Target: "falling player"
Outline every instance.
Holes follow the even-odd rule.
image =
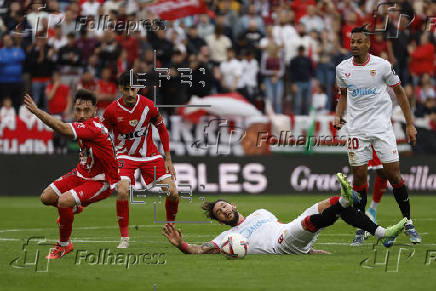
[[[130,84],[138,84],[138,76],[133,72],[131,81],[129,70],[119,77],[119,89],[122,95],[119,99],[111,103],[106,109],[103,115],[103,123],[113,134],[120,176],[121,180],[118,184],[118,197],[116,203],[116,208],[121,237],[118,248],[128,248],[129,244],[129,192],[130,186],[135,184],[134,174],[136,169],[140,169],[143,178],[147,185],[157,182],[170,186],[161,188],[168,193],[165,204],[167,221],[174,221],[178,208],[179,199],[175,183],[175,172],[169,149],[169,135],[161,116],[152,101],[137,93],[139,88],[134,88]],[[157,128],[165,155],[165,161],[152,140],[152,124]]]
[[[30,95],[26,94],[25,103],[26,108],[52,129],[61,134],[78,140],[80,148],[80,161],[77,167],[49,185],[40,196],[43,204],[57,207],[59,214],[59,225],[60,239],[51,250],[47,258],[52,259],[60,258],[73,250],[73,245],[70,239],[75,212],[80,208],[109,197],[119,180],[117,165],[112,142],[108,132],[98,117],[94,117],[96,110],[96,98],[94,94],[81,88],[76,94],[73,105],[74,123],[65,123],[60,120],[37,108]]]
[[[387,91],[387,86],[392,87],[406,120],[406,134],[408,142],[416,143],[416,129],[414,125],[409,104],[403,88],[398,77],[392,68],[389,62],[379,57],[369,54],[370,41],[368,33],[365,28],[359,27],[352,30],[351,39],[351,46],[353,57],[342,61],[336,68],[336,79],[341,92],[341,96],[336,109],[335,126],[341,128],[341,118],[345,110],[347,111],[346,125],[348,136],[348,155],[353,174],[353,184],[354,190],[358,191],[362,198],[358,207],[363,213],[365,209],[367,198],[367,174],[368,162],[372,157],[372,145],[383,165],[384,173],[393,187],[393,193],[403,216],[408,219],[405,228],[405,233],[409,236],[411,243],[420,243],[421,239],[414,226],[410,214],[410,204],[407,189],[401,176],[399,166],[399,157],[395,138],[391,122],[392,104],[390,97]],[[354,241],[364,239],[363,230],[358,229]]]
[[[380,239],[386,247],[392,246],[393,241],[403,228],[407,219],[403,218],[398,224],[385,228],[377,225],[361,212],[352,207],[359,198],[357,193],[353,191],[351,186],[342,174],[338,174],[338,178],[341,185],[341,196],[335,196],[315,204],[306,210],[297,218],[287,224],[280,223],[272,213],[264,209],[259,209],[246,217],[237,211],[235,206],[224,200],[204,203],[202,207],[210,218],[218,221],[222,224],[230,225],[231,229],[223,232],[214,239],[201,245],[189,244],[183,240],[181,230],[176,230],[172,224],[166,224],[163,229],[163,234],[169,242],[186,254],[220,254],[220,245],[223,239],[230,233],[237,232],[244,236],[248,241],[248,254],[324,254],[328,252],[311,248],[315,242],[320,231],[324,228],[334,224],[339,216],[347,223],[368,231]]]

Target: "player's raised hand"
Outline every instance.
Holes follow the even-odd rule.
[[[171,160],[166,159],[165,162],[166,171],[170,173],[173,180],[175,181],[176,179],[175,169]]]
[[[25,106],[30,112],[35,113],[38,109],[38,108],[30,95],[26,93],[25,96],[24,102]]]
[[[415,145],[416,147],[416,139],[417,131],[414,125],[412,124],[406,126],[406,133],[407,141],[408,143],[412,142],[414,147]]]
[[[181,229],[176,230],[172,224],[168,223],[163,227],[163,231],[162,234],[167,238],[170,243],[177,247],[180,247],[183,241],[183,237],[181,231]]]

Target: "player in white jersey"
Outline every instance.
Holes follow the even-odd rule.
[[[401,176],[399,165],[399,157],[395,138],[391,122],[392,104],[390,97],[387,91],[387,86],[392,87],[406,120],[406,133],[407,141],[415,144],[417,131],[414,125],[409,103],[399,79],[389,62],[379,57],[369,54],[370,42],[368,31],[364,27],[360,27],[352,29],[351,40],[351,46],[353,57],[342,61],[336,68],[336,78],[341,94],[336,110],[335,127],[342,128],[340,120],[346,110],[346,127],[348,134],[347,144],[349,161],[353,174],[353,189],[359,192],[362,199],[357,207],[364,213],[367,199],[367,177],[368,163],[372,158],[372,146],[376,152],[382,163],[385,174],[393,188],[393,193],[403,216],[408,219],[405,230],[412,243],[420,243],[421,239],[414,226],[410,214],[410,204],[407,189]],[[358,230],[353,243],[358,246],[363,240],[363,230]]]
[[[347,223],[368,231],[373,235],[381,239],[386,247],[392,246],[392,241],[403,229],[406,219],[405,217],[396,225],[386,228],[377,225],[361,212],[351,206],[360,199],[357,192],[353,191],[345,176],[338,174],[338,178],[341,185],[341,196],[335,196],[315,204],[303,212],[300,216],[286,224],[281,223],[274,214],[264,209],[258,209],[246,217],[239,213],[235,206],[226,201],[221,199],[214,202],[205,202],[202,207],[209,218],[217,220],[222,224],[230,225],[231,229],[223,232],[212,240],[201,245],[189,244],[183,240],[181,230],[176,230],[172,224],[166,224],[163,229],[163,234],[172,244],[183,252],[189,254],[220,254],[221,242],[228,234],[236,232],[248,239],[248,254],[296,254],[329,253],[321,250],[314,250],[312,247],[318,235],[320,230],[335,223],[339,216]]]

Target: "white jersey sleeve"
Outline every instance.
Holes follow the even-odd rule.
[[[343,79],[342,78],[342,74],[338,73],[340,72],[340,66],[337,66],[336,69],[336,82],[338,87],[341,88],[346,88],[347,86]]]
[[[399,77],[394,70],[390,63],[386,61],[383,67],[384,73],[383,71],[383,76],[385,81],[388,86],[393,87],[394,87],[400,84],[400,79]]]

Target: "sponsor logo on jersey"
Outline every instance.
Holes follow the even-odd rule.
[[[123,134],[119,134],[118,137],[119,140],[125,139],[129,140],[130,139],[138,138],[144,136],[147,132],[146,127],[144,127],[137,131],[129,133]]]
[[[376,70],[374,69],[375,70],[370,70],[370,75],[373,77],[377,76],[376,75]]]
[[[123,117],[122,116],[117,118],[118,122],[122,122],[123,121]]]
[[[348,78],[351,76],[351,73],[345,73],[345,77]]]
[[[377,88],[357,88],[352,85],[348,85],[348,88],[353,91],[352,92],[351,94],[353,97],[360,96],[375,94],[377,94]]]
[[[136,119],[132,120],[130,120],[129,123],[132,127],[136,126],[138,124],[138,120]]]

